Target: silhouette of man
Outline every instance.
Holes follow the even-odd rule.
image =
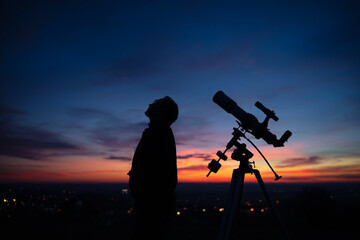
[[[167,239],[175,209],[175,189],[178,181],[177,176],[176,147],[173,133],[170,127],[173,122],[175,122],[178,116],[178,109],[177,105],[170,97],[166,97],[156,100],[150,105],[145,114],[150,119],[149,128],[145,129],[136,149],[132,161],[132,167],[129,173],[129,181],[130,191],[135,203],[136,218],[134,239]]]

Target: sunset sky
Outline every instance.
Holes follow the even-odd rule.
[[[155,99],[170,95],[179,105],[179,120],[172,126],[177,144],[179,182],[209,182],[230,181],[232,171],[239,163],[231,159],[225,162],[219,172],[206,177],[208,164],[218,151],[224,149],[236,124],[235,119],[212,101],[212,96],[221,89],[247,112],[254,114],[261,122],[266,116],[253,105],[257,100],[278,114],[279,122],[270,121],[269,128],[278,135],[289,129],[294,133],[283,148],[275,148],[248,135],[262,151],[284,182],[317,182],[360,181],[360,6],[359,1],[239,1],[215,1],[20,1],[4,0],[0,6],[0,182],[127,182],[132,156],[143,131],[149,121],[143,113]],[[245,142],[254,154],[253,158],[265,181],[272,182],[274,177],[256,150]],[[254,177],[248,176],[247,181],[254,181]]]

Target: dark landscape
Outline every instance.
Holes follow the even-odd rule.
[[[127,184],[43,184],[18,183],[14,184],[1,184],[1,195],[0,216],[3,236],[13,239],[33,238],[42,239],[131,239],[135,218],[132,199]],[[287,227],[291,239],[336,239],[354,236],[358,236],[359,232],[357,218],[360,212],[360,183],[327,183],[301,184],[267,183],[267,188]],[[216,239],[220,226],[229,185],[228,183],[180,183],[177,188],[177,205],[172,232],[172,239]],[[233,232],[233,239],[285,239],[280,227],[270,209],[258,185],[253,183],[246,183],[240,213]]]

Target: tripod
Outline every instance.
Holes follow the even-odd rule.
[[[241,202],[244,184],[245,174],[248,173],[254,174],[262,190],[264,195],[270,206],[270,208],[275,214],[277,219],[280,224],[286,238],[289,239],[289,237],[285,226],[277,210],[274,205],[268,192],[263,181],[259,171],[257,169],[253,169],[249,162],[249,159],[242,159],[241,158],[239,168],[233,170],[229,194],[227,201],[225,210],[219,233],[218,240],[228,240],[232,229],[234,218],[239,209],[239,206]]]

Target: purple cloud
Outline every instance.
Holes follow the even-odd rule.
[[[307,165],[312,165],[319,164],[323,159],[322,157],[318,156],[312,156],[308,157],[298,158],[293,158],[287,159],[283,161],[282,162],[278,167],[282,168],[283,167],[291,167]]]
[[[206,165],[192,165],[194,166],[180,167],[178,169],[179,171],[186,170],[194,171],[199,170],[204,170],[206,169]]]
[[[83,131],[86,132],[88,138],[90,142],[99,144],[99,145],[113,149],[127,149],[135,147],[141,136],[142,131],[147,127],[145,122],[130,123],[118,117],[110,112],[105,111],[97,109],[87,108],[74,108],[69,111],[69,113],[71,116],[83,121],[87,120],[92,122],[91,126],[83,125]]]
[[[210,154],[188,154],[186,155],[181,155],[177,156],[177,159],[184,159],[199,158],[205,160],[203,161],[208,161],[212,159]]]
[[[116,156],[112,155],[104,159],[113,160],[128,161],[131,161],[131,158],[122,156]]]
[[[15,118],[21,115],[26,115],[27,113],[22,111],[1,107],[0,110],[0,155],[35,160],[43,160],[58,155],[78,154],[85,149],[67,140],[62,134],[47,130],[40,126],[33,126],[21,124],[15,121]]]
[[[0,155],[24,158],[34,160],[42,160],[54,155],[74,153],[82,148],[76,145],[65,139],[59,134],[36,127],[28,126],[24,126],[9,124],[1,124],[0,129]]]

